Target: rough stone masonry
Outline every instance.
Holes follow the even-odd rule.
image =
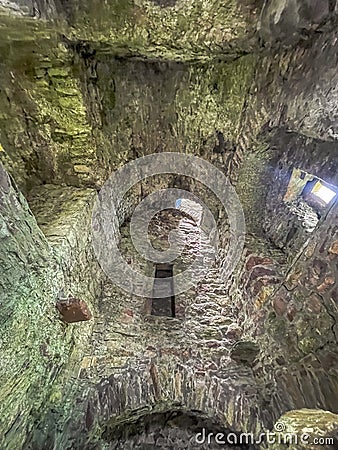
[[[0,0],[0,385],[0,448],[6,450],[33,450],[185,449],[228,448],[215,442],[199,444],[194,437],[203,429],[230,437],[250,432],[256,439],[250,445],[239,441],[234,448],[282,450],[290,448],[282,432],[299,437],[295,449],[336,449],[338,434],[338,256],[337,199],[315,205],[299,192],[290,204],[284,200],[294,168],[338,191],[338,114],[337,35],[338,5],[337,0],[109,0]],[[219,251],[211,269],[197,286],[175,296],[175,317],[152,316],[148,298],[138,297],[115,286],[101,268],[92,247],[92,210],[100,190],[113,171],[145,155],[172,151],[199,156],[221,170],[235,187],[245,215],[246,231],[244,247],[232,276],[225,282],[218,276],[226,260],[231,231],[225,210],[211,191],[190,177],[164,174],[137,182],[116,213],[116,237],[128,263],[152,277],[156,268],[135,251],[128,228],[135,205],[158,189],[181,188],[197,195],[213,212],[219,235]],[[166,250],[169,234],[183,218],[170,213],[154,217],[148,230],[155,248]],[[207,244],[199,242],[195,224],[185,217],[184,230],[188,246],[173,270],[182,270]],[[258,442],[260,434],[278,430],[275,442]],[[316,219],[313,229],[305,223],[309,210]],[[299,439],[305,432],[310,436],[306,445]]]

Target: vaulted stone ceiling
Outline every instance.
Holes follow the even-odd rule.
[[[215,433],[267,433],[279,419],[285,430],[301,436],[305,429],[313,437],[337,437],[338,392],[337,313],[337,202],[313,205],[299,189],[305,179],[321,179],[334,189],[338,185],[337,156],[337,24],[338,2],[326,0],[128,0],[124,1],[0,0],[0,161],[0,324],[1,352],[0,379],[0,448],[11,449],[200,448],[193,436],[203,428]],[[153,276],[154,265],[137,256],[128,231],[129,221],[135,205],[159,188],[183,188],[202,198],[214,215],[220,237],[219,252],[212,269],[196,287],[176,296],[176,317],[154,317],[147,299],[123,291],[106,276],[93,253],[91,216],[98,192],[113,171],[142,156],[170,152],[199,156],[221,170],[235,188],[245,214],[246,236],[237,267],[226,282],[220,277],[231,235],[225,211],[211,192],[191,176],[161,175],[136,183],[117,212],[117,231],[127,262]],[[171,213],[154,218],[149,231],[161,249],[168,238],[168,229],[177,226],[178,217]],[[60,320],[60,304],[69,298],[86,307],[89,320],[73,324]],[[182,264],[203,250],[194,225],[181,221],[188,245]],[[269,443],[269,449],[286,449],[287,443]],[[288,185],[295,168],[300,174],[294,185]]]
[[[37,28],[53,31],[62,34],[72,42],[85,42],[90,43],[106,52],[121,56],[139,56],[143,58],[157,58],[175,60],[209,60],[212,56],[236,55],[250,51],[256,42],[254,35],[260,2],[249,1],[237,2],[233,0],[208,2],[187,0],[181,1],[153,1],[149,0],[125,1],[88,1],[82,2],[74,0],[67,2],[57,1],[45,2],[25,1],[11,7],[10,2],[2,2],[3,6],[17,16],[21,16],[27,27],[26,36],[21,29],[21,34],[7,22],[7,26],[18,39],[31,39],[29,26],[32,22],[23,18],[34,17],[40,22]],[[42,25],[42,19],[47,19],[47,24]]]

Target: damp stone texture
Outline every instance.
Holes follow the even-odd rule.
[[[338,196],[327,202],[315,201],[311,183],[316,179],[338,194],[337,25],[338,3],[334,0],[188,0],[64,1],[0,0],[0,373],[0,448],[6,450],[34,450],[193,449],[242,448],[278,450],[332,449],[338,446],[338,259]],[[156,250],[167,251],[174,230],[185,249],[173,265],[173,275],[183,271],[203,254],[199,283],[174,296],[175,315],[152,315],[152,295],[141,297],[118,287],[103,269],[95,254],[92,213],[112,173],[143,156],[167,152],[198,156],[220,170],[236,190],[245,221],[242,246],[230,277],[222,277],[233,235],[228,213],[209,187],[186,175],[167,173],[136,181],[114,213],[111,238],[115,240],[127,264],[154,279],[156,264],[137,253],[129,229],[136,206],[148,196],[165,189],[184,189],[207,205],[215,221],[219,239],[216,253],[210,244],[213,236],[201,233],[199,219],[186,208],[171,208],[153,215],[146,236]],[[310,436],[306,447],[301,441],[288,445],[286,434],[299,439],[306,433]],[[249,446],[239,438],[243,432],[253,438]],[[214,438],[218,432],[228,440],[221,445]],[[261,437],[276,432],[274,443]],[[214,436],[207,443],[202,434]]]

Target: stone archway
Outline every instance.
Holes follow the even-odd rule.
[[[109,449],[113,450],[124,449],[122,450],[136,449],[143,450],[147,449],[160,448],[163,450],[169,450],[173,449],[178,450],[182,449],[193,450],[198,449],[202,450],[225,449],[255,449],[254,445],[241,444],[244,440],[240,434],[226,428],[218,421],[200,411],[185,411],[181,409],[175,409],[158,413],[146,414],[136,419],[132,419],[118,424],[113,425],[108,423],[104,432],[101,438],[101,442],[107,442]]]

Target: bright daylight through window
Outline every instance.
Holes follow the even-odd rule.
[[[318,197],[327,204],[329,204],[337,194],[336,193],[336,192],[324,185],[319,181],[318,181],[313,188],[311,192]]]

